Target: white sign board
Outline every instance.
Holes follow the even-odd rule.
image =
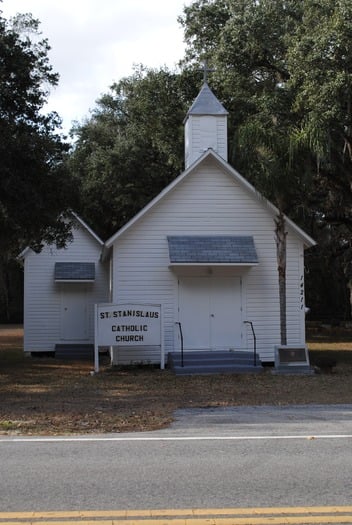
[[[96,307],[96,327],[95,340],[97,346],[157,346],[161,345],[161,305],[149,305],[123,304],[117,305],[107,304],[98,304]]]

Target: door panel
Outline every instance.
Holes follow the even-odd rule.
[[[85,285],[70,283],[66,285],[62,284],[61,299],[61,340],[84,340],[88,339],[87,291]]]
[[[212,282],[210,297],[211,345],[212,349],[225,350],[231,348],[239,348],[241,345],[242,319],[241,312],[241,288],[239,278],[227,278],[214,278]]]
[[[208,279],[203,277],[197,278],[183,278],[180,290],[179,301],[180,320],[182,328],[185,348],[190,349],[206,349],[210,348],[210,327],[209,320],[210,300],[207,283]]]

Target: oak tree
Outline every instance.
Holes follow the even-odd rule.
[[[64,160],[68,151],[68,147],[57,132],[60,126],[60,120],[57,114],[53,113],[46,114],[43,110],[50,88],[58,83],[58,75],[53,72],[48,57],[49,46],[47,40],[42,38],[39,31],[39,22],[28,15],[19,15],[11,20],[6,20],[0,11],[0,206],[0,295],[5,306],[8,299],[8,292],[6,284],[6,270],[11,259],[17,256],[26,245],[39,250],[43,241],[57,242],[61,245],[65,243],[69,232],[68,223],[62,220],[63,214],[72,204],[72,193],[68,174],[64,167]]]

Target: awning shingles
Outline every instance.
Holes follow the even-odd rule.
[[[213,236],[168,236],[170,264],[223,264],[243,265],[258,264],[258,259],[253,238],[252,236],[211,235]]]
[[[55,268],[54,275],[55,281],[95,281],[95,263],[87,262],[55,262]]]

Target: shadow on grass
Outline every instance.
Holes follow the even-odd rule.
[[[323,343],[315,342],[309,352],[312,365],[316,366],[320,359],[332,359],[338,363],[332,373],[308,376],[295,376],[287,377],[271,374],[270,369],[256,376],[230,374],[209,376],[176,376],[168,370],[163,371],[154,368],[128,367],[121,369],[102,365],[100,374],[90,376],[93,363],[67,361],[50,358],[36,358],[24,357],[21,341],[15,338],[5,338],[0,332],[0,433],[37,433],[51,434],[99,432],[117,432],[154,430],[168,425],[173,417],[174,410],[178,408],[196,407],[276,405],[317,403],[324,404],[352,403],[352,343]]]

